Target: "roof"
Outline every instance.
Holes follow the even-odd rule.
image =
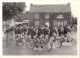
[[[71,12],[70,5],[71,4],[64,5],[66,4],[60,4],[48,5],[35,5],[31,4],[29,12]]]

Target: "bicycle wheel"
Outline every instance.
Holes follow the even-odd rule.
[[[59,40],[56,40],[55,42],[55,46],[56,48],[60,48],[62,44],[61,44]]]
[[[77,43],[78,42],[74,39],[72,39],[71,42],[72,46],[76,45]]]

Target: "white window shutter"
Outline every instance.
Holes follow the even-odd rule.
[[[35,26],[38,25],[39,25],[39,21],[35,21]]]

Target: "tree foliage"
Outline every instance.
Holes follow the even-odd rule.
[[[28,14],[26,13],[21,13],[17,14],[14,18],[16,23],[17,22],[20,22],[24,20],[27,20],[28,18]]]
[[[77,24],[77,18],[76,17],[72,17],[73,23],[73,24]]]
[[[3,2],[3,6],[2,4],[3,10],[3,20],[5,20],[5,21],[9,19],[11,19],[18,14],[24,11],[25,7],[25,3],[23,2]]]

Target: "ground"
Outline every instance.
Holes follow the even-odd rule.
[[[29,48],[28,47],[27,45],[21,46],[19,46],[15,45],[14,41],[13,40],[9,40],[8,42],[5,40],[3,40],[3,55],[77,55],[77,45],[73,46],[69,46],[70,44],[71,43],[67,44],[64,43],[63,46],[62,46],[59,48],[52,49],[50,52],[43,52],[45,51],[41,52],[38,52],[33,50]],[[73,32],[72,35],[73,38],[77,40],[77,33],[75,32]]]

